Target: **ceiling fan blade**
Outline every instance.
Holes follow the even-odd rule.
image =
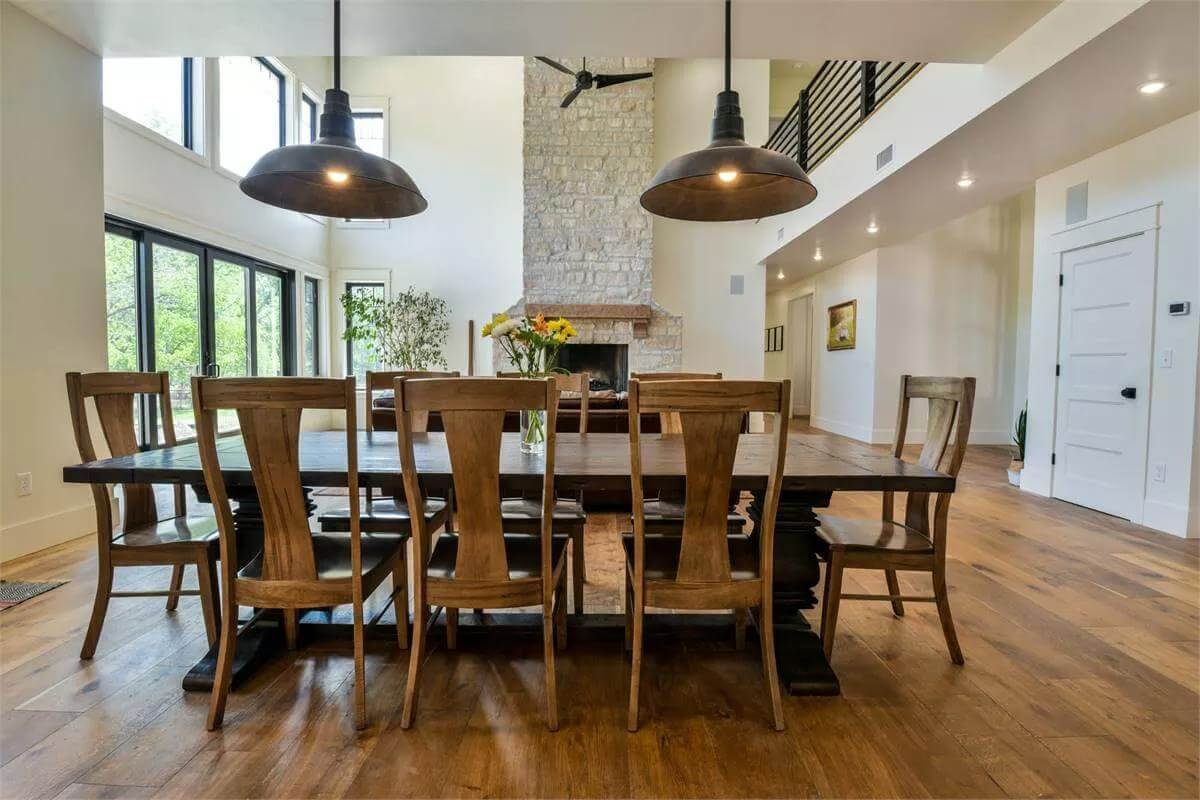
[[[612,75],[598,74],[594,76],[594,80],[596,88],[604,88],[608,86],[639,80],[652,77],[653,73],[647,72],[642,73],[638,73],[619,75]]]
[[[574,76],[576,73],[564,65],[556,61],[546,57],[536,56],[536,59],[566,74]]]
[[[583,87],[577,87],[565,95],[561,103],[560,108],[567,108],[578,96],[583,91]]]

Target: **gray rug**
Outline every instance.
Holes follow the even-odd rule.
[[[0,580],[0,610],[17,605],[32,598],[54,589],[66,583],[66,581],[38,582],[8,581]]]

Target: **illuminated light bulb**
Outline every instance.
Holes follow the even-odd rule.
[[[956,185],[960,188],[965,189],[971,187],[975,181],[972,177],[965,175],[956,182]]]
[[[777,275],[778,280],[783,280],[785,277],[785,275],[781,268]]]
[[[876,222],[873,221],[869,223],[866,229],[867,233],[872,235],[878,233],[879,228]]]
[[[346,172],[338,170],[331,170],[326,170],[326,175],[329,181],[336,184],[343,184],[348,180],[349,176]]]
[[[814,253],[813,260],[818,262],[823,260],[823,256],[820,248],[817,248]]]
[[[1161,92],[1167,85],[1166,81],[1158,80],[1152,80],[1144,83],[1139,86],[1139,90],[1142,94],[1151,95]]]
[[[740,173],[734,169],[722,169],[724,170],[719,170],[717,174],[719,179],[724,183],[731,183],[737,179]]]

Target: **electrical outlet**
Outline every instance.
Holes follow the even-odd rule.
[[[1154,481],[1161,483],[1166,481],[1166,464],[1163,462],[1158,462],[1153,465],[1153,469],[1152,476]]]
[[[1157,366],[1160,368],[1172,368],[1173,364],[1173,349],[1162,349],[1158,355]]]
[[[17,473],[17,496],[27,496],[32,494],[33,490],[33,485],[32,472]]]

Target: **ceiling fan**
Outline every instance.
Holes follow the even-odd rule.
[[[588,71],[586,65],[586,58],[583,58],[583,68],[577,72],[570,69],[564,65],[547,57],[537,56],[536,58],[549,66],[575,78],[575,87],[565,95],[560,105],[561,108],[567,108],[578,96],[582,91],[594,88],[604,88],[610,86],[652,77],[653,73],[649,72],[633,73],[620,75],[594,74]]]

